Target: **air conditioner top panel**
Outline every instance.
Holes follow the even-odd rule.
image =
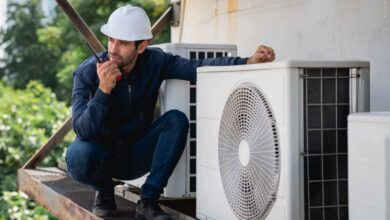
[[[362,113],[358,113],[350,114],[348,117],[348,121],[351,122],[369,122],[373,123],[390,124],[390,112],[366,112]]]
[[[207,50],[214,49],[219,49],[223,48],[225,50],[237,50],[237,46],[232,44],[204,44],[186,43],[165,43],[163,44],[151,45],[151,47],[170,48],[184,48],[203,49],[209,49]]]
[[[212,66],[201,67],[197,69],[198,73],[207,72],[219,72],[234,71],[251,70],[268,69],[291,68],[367,68],[370,66],[368,61],[358,61],[354,60],[346,61],[306,61],[302,60],[302,61],[295,60],[291,61],[272,62],[257,64],[247,65],[225,66],[217,66],[210,67]]]

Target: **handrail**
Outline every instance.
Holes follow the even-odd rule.
[[[91,46],[95,53],[98,53],[104,51],[105,49],[104,47],[93,32],[91,30],[86,23],[81,17],[78,13],[67,0],[56,0],[58,4],[63,10],[76,28],[84,38],[87,43]]]

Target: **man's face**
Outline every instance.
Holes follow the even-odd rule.
[[[108,47],[109,59],[117,64],[120,69],[130,64],[137,56],[137,49],[135,45],[135,42],[131,41],[125,41],[116,39],[109,37],[108,38]]]

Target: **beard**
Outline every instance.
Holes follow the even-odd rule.
[[[109,60],[115,62],[118,66],[119,67],[123,66],[123,59],[120,55],[111,53],[109,53]]]
[[[133,58],[134,57],[130,57],[124,58],[118,54],[113,53],[109,53],[109,60],[115,62],[117,65],[119,69],[120,69],[125,66],[130,64],[132,62]]]

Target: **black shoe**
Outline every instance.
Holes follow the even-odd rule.
[[[114,193],[113,191],[109,192],[105,192],[101,191],[103,192],[96,192],[95,197],[95,199],[93,207],[93,213],[98,216],[100,217],[104,217],[113,216],[115,212],[116,208],[116,205],[114,197]]]
[[[137,220],[141,220],[145,219],[148,220],[172,220],[172,218],[166,213],[161,209],[157,202],[157,201],[149,199],[150,198],[145,198],[140,200],[139,200],[136,207],[136,216],[135,216]]]

